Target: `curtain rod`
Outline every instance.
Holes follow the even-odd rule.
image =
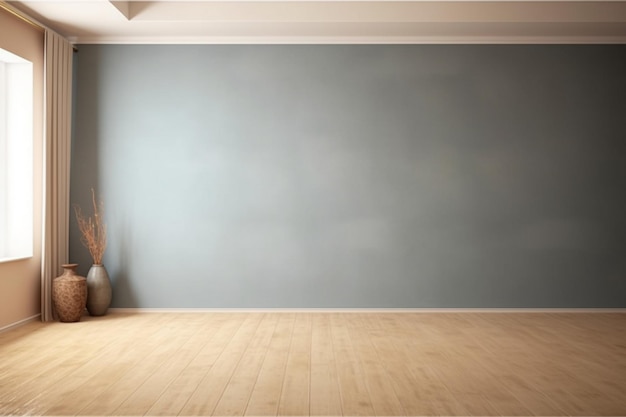
[[[47,28],[25,16],[18,11],[13,7],[4,2],[0,2],[0,7],[21,20],[37,28],[44,30],[48,29]]]
[[[6,11],[21,20],[35,27],[44,31],[51,30],[45,26],[33,20],[25,15],[20,11],[4,1],[0,1],[0,8]],[[78,52],[78,49],[73,45],[72,47],[74,52]]]

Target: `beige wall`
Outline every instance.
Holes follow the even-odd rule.
[[[34,257],[26,260],[9,262],[0,264],[0,329],[40,313],[40,257],[38,252]]]
[[[42,184],[43,126],[43,74],[44,52],[44,31],[18,18],[4,9],[0,5],[0,47],[33,62],[34,84],[34,196],[33,258],[10,262],[0,263],[0,329],[38,314],[40,310],[41,243]]]

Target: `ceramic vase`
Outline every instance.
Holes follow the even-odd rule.
[[[87,286],[85,277],[80,276],[76,274],[75,269],[78,265],[76,264],[63,264],[64,271],[62,275],[53,280],[52,291],[52,299],[54,307],[58,317],[61,322],[79,322],[83,313],[87,297]]]
[[[102,316],[106,313],[111,302],[112,294],[112,289],[110,279],[104,265],[100,264],[93,264],[86,277],[88,292],[86,306],[90,315],[95,316]]]

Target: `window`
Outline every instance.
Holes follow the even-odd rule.
[[[2,49],[0,49],[0,261],[29,257],[33,255],[33,63]]]

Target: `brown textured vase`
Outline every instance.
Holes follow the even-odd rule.
[[[76,274],[75,269],[79,264],[63,264],[64,273],[53,280],[52,297],[54,307],[61,322],[76,322],[80,320],[85,308],[87,297],[87,287],[86,278]]]

